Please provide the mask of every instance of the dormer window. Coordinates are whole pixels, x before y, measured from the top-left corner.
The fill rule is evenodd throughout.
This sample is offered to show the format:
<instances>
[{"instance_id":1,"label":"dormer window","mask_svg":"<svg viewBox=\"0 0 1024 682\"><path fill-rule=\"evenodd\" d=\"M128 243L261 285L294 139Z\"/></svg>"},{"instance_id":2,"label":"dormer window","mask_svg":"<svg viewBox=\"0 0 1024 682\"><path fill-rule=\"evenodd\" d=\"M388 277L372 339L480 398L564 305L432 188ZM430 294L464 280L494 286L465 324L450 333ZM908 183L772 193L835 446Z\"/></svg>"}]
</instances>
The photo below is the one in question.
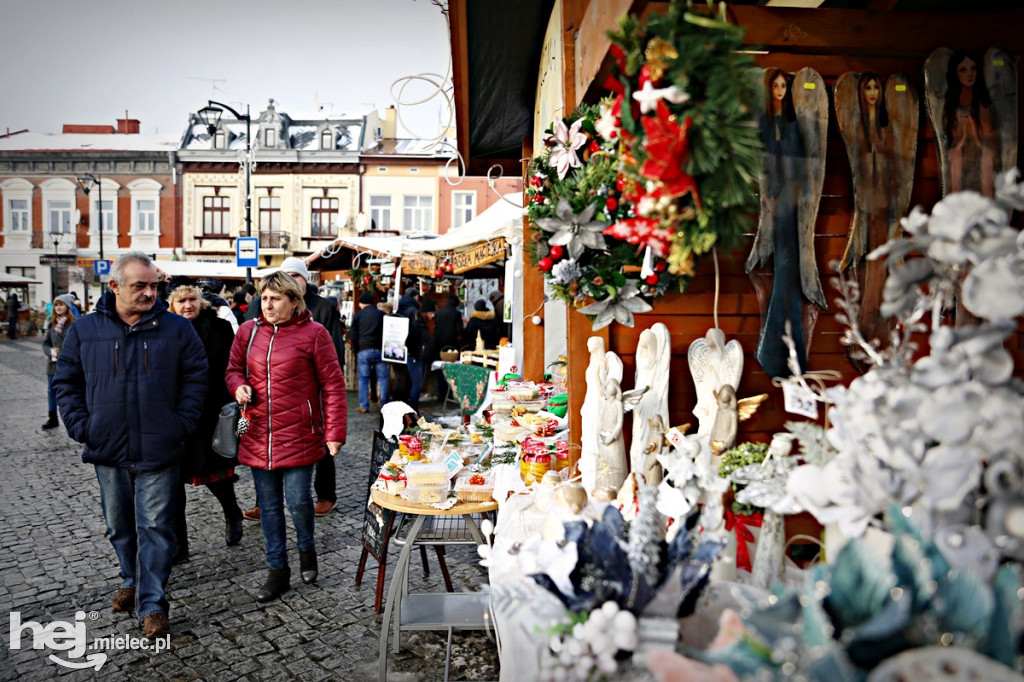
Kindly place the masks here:
<instances>
[{"instance_id":1,"label":"dormer window","mask_svg":"<svg viewBox=\"0 0 1024 682\"><path fill-rule=\"evenodd\" d=\"M226 135L225 130L217 130L214 137L214 149L227 149Z\"/></svg>"},{"instance_id":2,"label":"dormer window","mask_svg":"<svg viewBox=\"0 0 1024 682\"><path fill-rule=\"evenodd\" d=\"M272 128L267 128L264 132L264 146L271 148L276 147L277 143L277 137L276 130Z\"/></svg>"},{"instance_id":3,"label":"dormer window","mask_svg":"<svg viewBox=\"0 0 1024 682\"><path fill-rule=\"evenodd\" d=\"M320 148L323 150L333 149L333 134L332 129L328 128L321 131L320 142Z\"/></svg>"}]
</instances>

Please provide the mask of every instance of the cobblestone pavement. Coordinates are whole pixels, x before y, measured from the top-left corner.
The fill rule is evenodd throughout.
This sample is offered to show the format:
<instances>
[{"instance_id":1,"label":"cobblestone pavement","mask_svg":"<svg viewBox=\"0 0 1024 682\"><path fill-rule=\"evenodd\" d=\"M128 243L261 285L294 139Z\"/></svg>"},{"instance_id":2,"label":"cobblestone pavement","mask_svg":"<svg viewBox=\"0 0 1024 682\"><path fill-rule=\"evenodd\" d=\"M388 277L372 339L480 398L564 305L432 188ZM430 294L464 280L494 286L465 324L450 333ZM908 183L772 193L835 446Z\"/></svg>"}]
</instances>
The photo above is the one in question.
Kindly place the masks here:
<instances>
[{"instance_id":1,"label":"cobblestone pavement","mask_svg":"<svg viewBox=\"0 0 1024 682\"><path fill-rule=\"evenodd\" d=\"M373 610L376 564L371 556L361 587L355 587L371 438L379 417L376 409L359 415L354 393L350 393L348 442L338 457L338 508L315 522L321 575L316 585L305 585L294 575L291 590L280 599L262 606L253 597L265 576L264 545L258 524L247 521L240 546L225 547L223 518L215 498L204 488L188 488L190 561L175 566L168 588L172 631L170 650L157 654L144 651L110 651L100 670L70 670L48 660L51 653L70 658L70 652L33 649L31 630L21 637L21 649L11 649L10 629L1 625L0 680L96 679L197 680L375 680L382 617ZM45 359L38 338L0 341L0 463L0 616L17 610L23 623L73 622L81 611L88 637L142 636L134 616L112 613L109 605L119 583L115 553L106 539L94 469L81 462L80 449L61 428L43 432L46 409ZM444 633L404 633L401 653L390 655L389 680L443 680ZM455 633L451 679L497 679L495 644L485 633ZM457 589L480 589L487 581L473 547L450 547L446 557ZM430 575L426 577L415 559L410 572L410 591L444 590L432 552ZM240 467L237 491L242 508L253 505L255 496L248 468ZM288 528L292 564L298 564L293 531ZM397 561L397 549L392 546L389 565Z\"/></svg>"}]
</instances>

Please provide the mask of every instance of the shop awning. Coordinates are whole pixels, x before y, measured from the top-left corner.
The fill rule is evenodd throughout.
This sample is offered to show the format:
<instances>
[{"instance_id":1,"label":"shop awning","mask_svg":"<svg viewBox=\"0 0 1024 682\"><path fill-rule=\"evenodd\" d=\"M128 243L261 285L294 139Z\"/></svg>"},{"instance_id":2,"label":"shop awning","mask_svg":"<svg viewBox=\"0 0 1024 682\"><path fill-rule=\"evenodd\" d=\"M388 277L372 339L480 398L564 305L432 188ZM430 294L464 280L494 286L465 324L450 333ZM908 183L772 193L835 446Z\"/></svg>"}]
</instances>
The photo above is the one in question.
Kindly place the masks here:
<instances>
[{"instance_id":1,"label":"shop awning","mask_svg":"<svg viewBox=\"0 0 1024 682\"><path fill-rule=\"evenodd\" d=\"M510 193L503 196L501 200L491 205L471 221L460 227L450 230L445 234L431 240L405 240L402 246L402 253L439 253L458 250L500 238L508 239L522 232L522 193Z\"/></svg>"},{"instance_id":2,"label":"shop awning","mask_svg":"<svg viewBox=\"0 0 1024 682\"><path fill-rule=\"evenodd\" d=\"M23 286L31 284L41 284L41 281L32 278L6 273L0 273L0 287L10 287Z\"/></svg>"}]
</instances>

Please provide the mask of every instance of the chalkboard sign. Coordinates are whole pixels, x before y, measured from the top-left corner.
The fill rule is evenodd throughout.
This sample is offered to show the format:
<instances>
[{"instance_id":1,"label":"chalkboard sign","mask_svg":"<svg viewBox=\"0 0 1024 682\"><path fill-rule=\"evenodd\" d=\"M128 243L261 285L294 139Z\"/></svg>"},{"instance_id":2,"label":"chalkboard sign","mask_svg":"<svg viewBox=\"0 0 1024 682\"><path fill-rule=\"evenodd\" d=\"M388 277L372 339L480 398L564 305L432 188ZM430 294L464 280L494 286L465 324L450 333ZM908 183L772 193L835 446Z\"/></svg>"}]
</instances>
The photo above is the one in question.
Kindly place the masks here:
<instances>
[{"instance_id":1,"label":"chalkboard sign","mask_svg":"<svg viewBox=\"0 0 1024 682\"><path fill-rule=\"evenodd\" d=\"M362 545L380 563L385 563L387 543L396 513L389 509L381 508L379 517L367 507L364 512L364 517L362 535ZM379 474L381 468L390 458L398 446L397 441L388 439L380 431L375 431L372 446L369 477L366 490L369 497L370 488Z\"/></svg>"}]
</instances>

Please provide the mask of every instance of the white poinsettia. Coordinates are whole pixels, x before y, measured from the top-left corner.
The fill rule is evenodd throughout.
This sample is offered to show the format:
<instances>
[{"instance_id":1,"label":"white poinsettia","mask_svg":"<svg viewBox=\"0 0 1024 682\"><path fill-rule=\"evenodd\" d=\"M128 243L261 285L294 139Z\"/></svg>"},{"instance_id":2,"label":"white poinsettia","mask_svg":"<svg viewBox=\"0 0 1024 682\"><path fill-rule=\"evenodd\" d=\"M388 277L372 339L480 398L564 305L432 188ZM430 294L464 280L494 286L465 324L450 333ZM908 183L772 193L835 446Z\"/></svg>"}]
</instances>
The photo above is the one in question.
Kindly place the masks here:
<instances>
[{"instance_id":1,"label":"white poinsettia","mask_svg":"<svg viewBox=\"0 0 1024 682\"><path fill-rule=\"evenodd\" d=\"M546 231L554 233L548 239L550 246L566 246L570 259L577 260L588 249L603 250L606 246L602 232L608 224L593 219L598 206L596 202L589 205L578 214L574 213L568 201L563 196L556 206L556 217L543 218L536 220L536 224Z\"/></svg>"},{"instance_id":2,"label":"white poinsettia","mask_svg":"<svg viewBox=\"0 0 1024 682\"><path fill-rule=\"evenodd\" d=\"M581 129L584 119L580 117L568 128L561 118L557 118L553 125L554 141L550 151L550 165L555 166L559 179L564 179L570 169L580 167L581 163L576 151L587 143L587 136Z\"/></svg>"}]
</instances>

